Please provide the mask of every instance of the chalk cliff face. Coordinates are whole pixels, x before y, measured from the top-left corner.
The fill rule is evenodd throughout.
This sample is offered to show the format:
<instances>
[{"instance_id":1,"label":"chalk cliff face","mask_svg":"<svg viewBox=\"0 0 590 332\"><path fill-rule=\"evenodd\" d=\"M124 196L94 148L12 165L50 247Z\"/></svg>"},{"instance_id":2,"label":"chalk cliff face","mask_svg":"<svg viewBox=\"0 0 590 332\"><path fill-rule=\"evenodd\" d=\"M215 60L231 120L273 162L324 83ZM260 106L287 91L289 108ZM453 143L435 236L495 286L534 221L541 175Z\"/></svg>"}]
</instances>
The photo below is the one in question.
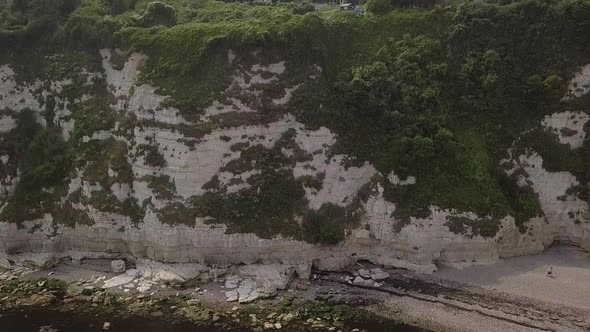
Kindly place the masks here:
<instances>
[{"instance_id":1,"label":"chalk cliff face","mask_svg":"<svg viewBox=\"0 0 590 332\"><path fill-rule=\"evenodd\" d=\"M0 221L0 251L16 260L25 258L30 253L43 253L47 257L114 257L127 256L169 262L195 262L211 265L278 263L296 267L299 275L305 276L313 264L322 269L338 269L362 258L380 264L427 272L436 271L436 263L460 265L495 261L502 257L539 253L557 239L590 248L590 215L588 203L570 189L581 184L572 173L544 170L542 157L531 148L511 150L504 164L507 173L518 177L519 185L531 187L538 196L545 215L528 221L524 232L510 215L501 220L496 235L485 237L471 229L489 221L468 211L452 211L431 205L431 216L402 221L393 216L397 205L384 199L384 185L409 186L416 180L413 176L401 181L395 174L381 174L369 162L349 166L346 155L338 154L334 148L338 138L327 128L309 128L289 112L291 98L306 81L318 79L323 75L321 66L308 67L305 78L289 76L290 64L284 61L246 65L235 60L240 56L229 50L228 61L232 74L229 85L221 97L199 114L190 116L177 109L163 91L140 80L142 65L148 57L137 53L129 55L123 65L115 66L113 57L122 57L118 50L101 50L102 70L94 72L86 69L58 81L20 82L11 65L0 65L0 135L4 140L17 129L19 114L30 111L40 126L58 128L66 144L76 144L77 149L98 146L108 152L92 156L84 154L74 175L60 188L43 189L58 196L57 203L68 213L43 213L30 220ZM356 218L346 226L345 239L336 244L315 244L287 231L302 225L297 210L281 220L270 219L269 229L280 223L280 231L254 230L223 221L221 209L229 209L232 205L217 205L216 197L231 197L236 200L262 194L266 190L274 197L290 190L302 190L305 195L297 209L313 212L335 207ZM546 117L540 126L552 132L573 151L582 147L590 120L587 109L565 111ZM16 160L18 153L10 149L0 150L0 206L5 210L21 176ZM575 77L565 98L576 98L588 93L588 65ZM76 106L98 98L104 107L85 117L74 115ZM459 220L470 226L458 231L449 220ZM74 87L84 92L73 97L65 95ZM90 126L87 121L91 115L100 125ZM50 99L54 106L49 117L46 109ZM195 205L205 208L195 212Z\"/></svg>"}]
</instances>

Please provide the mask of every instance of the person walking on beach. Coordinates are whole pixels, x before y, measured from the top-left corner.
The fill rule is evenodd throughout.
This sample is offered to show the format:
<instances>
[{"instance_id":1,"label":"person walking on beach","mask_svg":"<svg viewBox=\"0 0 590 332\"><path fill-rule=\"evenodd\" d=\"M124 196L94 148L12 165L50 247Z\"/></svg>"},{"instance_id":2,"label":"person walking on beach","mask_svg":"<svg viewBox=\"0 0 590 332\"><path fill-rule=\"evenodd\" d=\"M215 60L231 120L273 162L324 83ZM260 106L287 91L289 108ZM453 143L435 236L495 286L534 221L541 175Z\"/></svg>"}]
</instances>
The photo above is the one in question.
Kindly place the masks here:
<instances>
[{"instance_id":1,"label":"person walking on beach","mask_svg":"<svg viewBox=\"0 0 590 332\"><path fill-rule=\"evenodd\" d=\"M551 278L555 278L555 276L553 274L553 268L551 267L549 267L549 269L546 274L546 276Z\"/></svg>"}]
</instances>

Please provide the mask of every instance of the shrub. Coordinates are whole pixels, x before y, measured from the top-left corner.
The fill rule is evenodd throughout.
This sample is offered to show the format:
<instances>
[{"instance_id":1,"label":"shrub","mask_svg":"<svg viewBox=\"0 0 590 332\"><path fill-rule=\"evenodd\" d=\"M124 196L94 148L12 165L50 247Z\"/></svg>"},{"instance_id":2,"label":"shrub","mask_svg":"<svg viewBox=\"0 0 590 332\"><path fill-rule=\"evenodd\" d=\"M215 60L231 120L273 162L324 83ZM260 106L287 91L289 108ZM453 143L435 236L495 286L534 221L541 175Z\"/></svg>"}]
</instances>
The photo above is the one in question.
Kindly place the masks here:
<instances>
[{"instance_id":1,"label":"shrub","mask_svg":"<svg viewBox=\"0 0 590 332\"><path fill-rule=\"evenodd\" d=\"M544 92L547 101L551 103L559 100L563 94L564 86L562 78L556 75L551 75L543 81Z\"/></svg>"},{"instance_id":2,"label":"shrub","mask_svg":"<svg viewBox=\"0 0 590 332\"><path fill-rule=\"evenodd\" d=\"M315 8L311 3L307 2L301 2L293 8L293 14L299 15L303 15L309 12L311 12L315 11Z\"/></svg>"},{"instance_id":3,"label":"shrub","mask_svg":"<svg viewBox=\"0 0 590 332\"><path fill-rule=\"evenodd\" d=\"M165 167L167 164L166 160L162 154L160 153L157 145L142 144L138 146L138 155L142 155L147 165L158 167Z\"/></svg>"},{"instance_id":4,"label":"shrub","mask_svg":"<svg viewBox=\"0 0 590 332\"><path fill-rule=\"evenodd\" d=\"M83 0L79 7L71 14L62 30L59 31L55 38L61 39L66 46L74 48L83 48L95 50L95 49L108 46L112 44L114 37L114 33L120 28L121 24L110 15L110 8L101 0Z\"/></svg>"},{"instance_id":5,"label":"shrub","mask_svg":"<svg viewBox=\"0 0 590 332\"><path fill-rule=\"evenodd\" d=\"M344 228L346 224L346 210L343 208L330 203L326 203L317 211L309 211L303 223L304 237L308 242L332 245L343 241L345 237Z\"/></svg>"},{"instance_id":6,"label":"shrub","mask_svg":"<svg viewBox=\"0 0 590 332\"><path fill-rule=\"evenodd\" d=\"M390 11L391 11L392 8L390 0L368 0L366 6L366 10L371 13L379 15L382 15Z\"/></svg>"},{"instance_id":7,"label":"shrub","mask_svg":"<svg viewBox=\"0 0 590 332\"><path fill-rule=\"evenodd\" d=\"M148 4L147 8L141 16L135 18L133 25L144 27L149 27L161 25L170 27L176 25L177 23L176 11L175 8L162 2L156 1Z\"/></svg>"}]
</instances>

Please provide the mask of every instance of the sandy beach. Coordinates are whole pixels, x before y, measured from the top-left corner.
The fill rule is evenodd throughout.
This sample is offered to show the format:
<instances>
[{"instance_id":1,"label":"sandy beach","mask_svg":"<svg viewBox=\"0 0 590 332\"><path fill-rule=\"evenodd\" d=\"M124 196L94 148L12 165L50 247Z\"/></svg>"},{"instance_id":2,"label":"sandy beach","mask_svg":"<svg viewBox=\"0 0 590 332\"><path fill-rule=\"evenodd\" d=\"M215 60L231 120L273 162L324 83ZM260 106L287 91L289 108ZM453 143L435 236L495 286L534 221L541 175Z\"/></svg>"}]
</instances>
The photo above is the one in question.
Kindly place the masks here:
<instances>
[{"instance_id":1,"label":"sandy beach","mask_svg":"<svg viewBox=\"0 0 590 332\"><path fill-rule=\"evenodd\" d=\"M387 270L392 276L379 287L363 287L362 291L351 292L352 284L346 292L351 296L362 297L380 301L370 307L373 312L401 320L408 324L434 331L491 331L590 331L590 255L578 247L562 245L548 248L544 253L537 255L508 258L492 264L471 266L462 269L444 266L432 275L419 274L402 270ZM553 267L553 279L546 275L549 267ZM332 275L330 279L336 281L340 278Z\"/></svg>"},{"instance_id":2,"label":"sandy beach","mask_svg":"<svg viewBox=\"0 0 590 332\"><path fill-rule=\"evenodd\" d=\"M497 290L554 304L590 310L590 254L577 247L567 246L555 246L538 255L508 258L494 264L473 266L462 269L458 269L447 267L442 267L433 276L443 279L458 281L490 289ZM553 267L553 278L549 278L546 274L550 267Z\"/></svg>"}]
</instances>

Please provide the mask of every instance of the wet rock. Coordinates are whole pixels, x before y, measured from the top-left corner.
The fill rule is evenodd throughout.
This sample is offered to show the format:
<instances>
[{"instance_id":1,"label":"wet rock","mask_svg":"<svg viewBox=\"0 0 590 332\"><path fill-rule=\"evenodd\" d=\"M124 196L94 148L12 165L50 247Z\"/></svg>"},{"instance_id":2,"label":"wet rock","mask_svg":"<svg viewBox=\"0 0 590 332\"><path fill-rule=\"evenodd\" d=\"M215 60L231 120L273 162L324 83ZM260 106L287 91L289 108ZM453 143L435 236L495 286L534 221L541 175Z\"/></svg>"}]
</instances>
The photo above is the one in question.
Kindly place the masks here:
<instances>
[{"instance_id":1,"label":"wet rock","mask_svg":"<svg viewBox=\"0 0 590 332\"><path fill-rule=\"evenodd\" d=\"M112 261L111 262L111 269L113 273L122 273L126 271L126 268L125 261L121 260L114 260Z\"/></svg>"},{"instance_id":2,"label":"wet rock","mask_svg":"<svg viewBox=\"0 0 590 332\"><path fill-rule=\"evenodd\" d=\"M103 330L109 330L111 328L111 324L108 322L104 322L104 323L102 327Z\"/></svg>"}]
</instances>

